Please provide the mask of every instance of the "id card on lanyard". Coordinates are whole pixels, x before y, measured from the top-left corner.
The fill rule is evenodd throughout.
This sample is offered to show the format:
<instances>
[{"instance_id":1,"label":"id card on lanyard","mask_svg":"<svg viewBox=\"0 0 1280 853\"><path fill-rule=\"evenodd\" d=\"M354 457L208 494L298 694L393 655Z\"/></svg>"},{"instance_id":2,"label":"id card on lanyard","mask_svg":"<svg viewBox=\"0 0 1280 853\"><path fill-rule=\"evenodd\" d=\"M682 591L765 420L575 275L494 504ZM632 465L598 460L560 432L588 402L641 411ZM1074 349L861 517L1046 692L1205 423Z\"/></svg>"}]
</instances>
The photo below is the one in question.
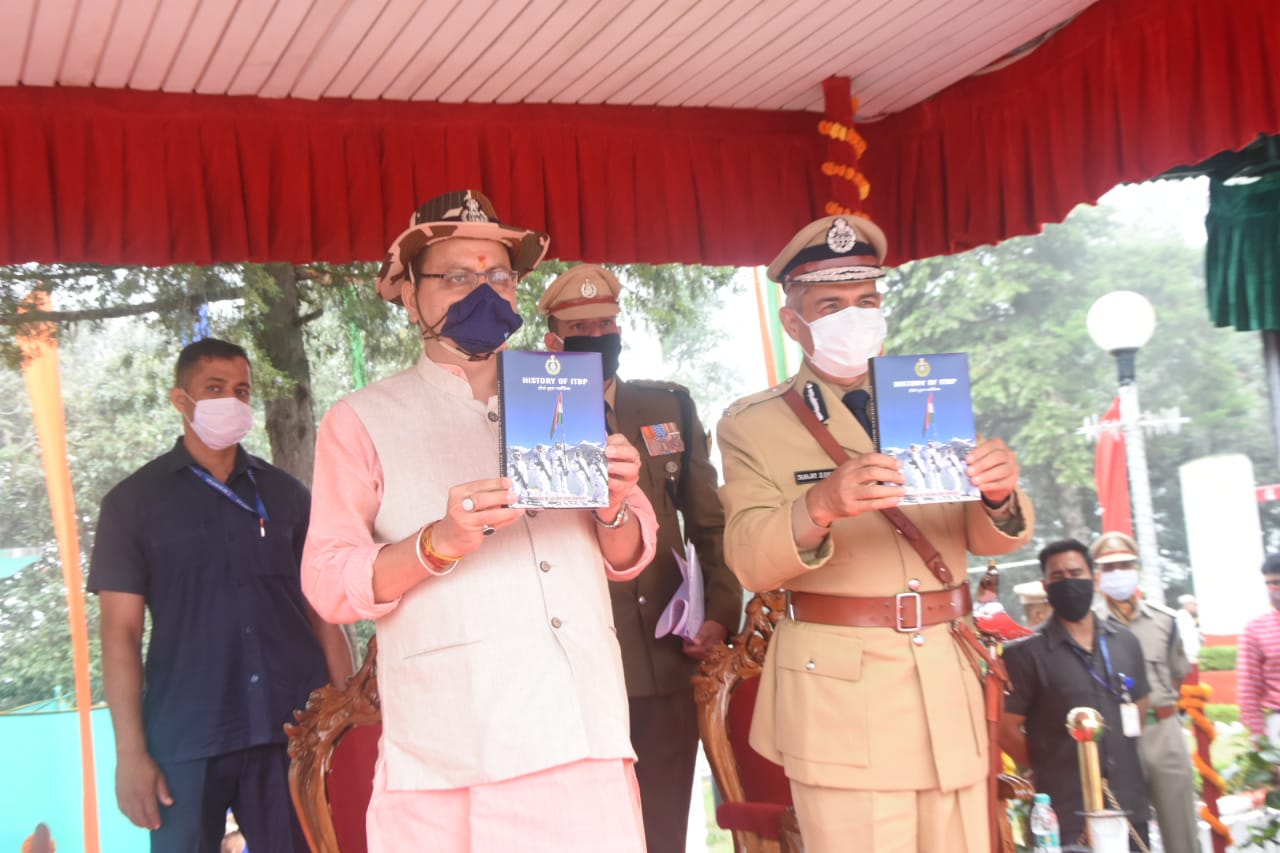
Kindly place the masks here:
<instances>
[{"instance_id":1,"label":"id card on lanyard","mask_svg":"<svg viewBox=\"0 0 1280 853\"><path fill-rule=\"evenodd\" d=\"M188 467L200 480L247 512L257 515L259 522L260 538L265 538L265 523L268 518L267 512L251 468L245 471L254 490L256 510L251 507L224 483L216 479L207 471L195 464Z\"/></svg>"},{"instance_id":2,"label":"id card on lanyard","mask_svg":"<svg viewBox=\"0 0 1280 853\"><path fill-rule=\"evenodd\" d=\"M1078 646L1071 645L1092 678L1109 693L1118 700L1123 734L1127 737L1138 737L1141 733L1141 722L1136 703L1132 700L1130 692L1133 682L1131 678L1120 672L1115 673L1122 687L1118 691L1112 684L1112 668L1106 635L1100 631L1097 636L1103 659L1105 676L1099 675L1093 667L1091 658L1084 653Z\"/></svg>"}]
</instances>

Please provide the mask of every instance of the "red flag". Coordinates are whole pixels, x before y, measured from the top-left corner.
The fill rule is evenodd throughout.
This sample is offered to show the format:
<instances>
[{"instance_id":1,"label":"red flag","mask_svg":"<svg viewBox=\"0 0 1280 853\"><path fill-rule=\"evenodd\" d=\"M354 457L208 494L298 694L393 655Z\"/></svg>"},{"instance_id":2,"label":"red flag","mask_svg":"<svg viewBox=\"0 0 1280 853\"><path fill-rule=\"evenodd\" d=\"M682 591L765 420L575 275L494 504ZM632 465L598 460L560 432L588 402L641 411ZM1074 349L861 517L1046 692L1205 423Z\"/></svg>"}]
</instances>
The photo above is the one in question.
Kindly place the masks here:
<instances>
[{"instance_id":1,"label":"red flag","mask_svg":"<svg viewBox=\"0 0 1280 853\"><path fill-rule=\"evenodd\" d=\"M1102 515L1102 530L1107 531L1117 531L1133 536L1130 495L1124 437L1120 430L1120 400L1117 396L1103 417L1097 445L1095 464L1095 479L1098 501Z\"/></svg>"}]
</instances>

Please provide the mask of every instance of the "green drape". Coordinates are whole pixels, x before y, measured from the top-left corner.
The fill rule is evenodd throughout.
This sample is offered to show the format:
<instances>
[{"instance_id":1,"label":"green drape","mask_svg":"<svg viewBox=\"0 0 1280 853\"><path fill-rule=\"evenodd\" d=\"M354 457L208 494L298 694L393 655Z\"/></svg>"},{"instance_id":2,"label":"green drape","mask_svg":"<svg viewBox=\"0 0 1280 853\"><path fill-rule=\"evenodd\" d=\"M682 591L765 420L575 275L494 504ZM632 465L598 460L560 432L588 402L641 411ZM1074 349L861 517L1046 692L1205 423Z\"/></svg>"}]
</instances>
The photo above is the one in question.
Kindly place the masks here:
<instances>
[{"instance_id":1,"label":"green drape","mask_svg":"<svg viewBox=\"0 0 1280 853\"><path fill-rule=\"evenodd\" d=\"M1228 185L1216 179L1211 181L1209 213L1206 218L1207 238L1205 257L1208 307L1212 321L1219 327L1232 326L1241 331L1280 329L1280 171L1248 184Z\"/></svg>"}]
</instances>

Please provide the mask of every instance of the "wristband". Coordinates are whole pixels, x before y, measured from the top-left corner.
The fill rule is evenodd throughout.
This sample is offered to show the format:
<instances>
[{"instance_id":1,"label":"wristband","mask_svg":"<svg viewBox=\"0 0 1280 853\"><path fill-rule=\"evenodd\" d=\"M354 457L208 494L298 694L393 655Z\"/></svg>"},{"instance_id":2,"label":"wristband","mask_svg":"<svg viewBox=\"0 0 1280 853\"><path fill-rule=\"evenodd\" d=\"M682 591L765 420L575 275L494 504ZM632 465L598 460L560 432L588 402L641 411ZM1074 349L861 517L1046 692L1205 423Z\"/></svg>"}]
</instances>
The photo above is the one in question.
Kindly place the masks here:
<instances>
[{"instance_id":1,"label":"wristband","mask_svg":"<svg viewBox=\"0 0 1280 853\"><path fill-rule=\"evenodd\" d=\"M593 510L592 514L596 524L605 529L615 529L625 524L629 517L629 507L628 502L624 499L615 518L611 523L607 523L599 516L598 511Z\"/></svg>"}]
</instances>

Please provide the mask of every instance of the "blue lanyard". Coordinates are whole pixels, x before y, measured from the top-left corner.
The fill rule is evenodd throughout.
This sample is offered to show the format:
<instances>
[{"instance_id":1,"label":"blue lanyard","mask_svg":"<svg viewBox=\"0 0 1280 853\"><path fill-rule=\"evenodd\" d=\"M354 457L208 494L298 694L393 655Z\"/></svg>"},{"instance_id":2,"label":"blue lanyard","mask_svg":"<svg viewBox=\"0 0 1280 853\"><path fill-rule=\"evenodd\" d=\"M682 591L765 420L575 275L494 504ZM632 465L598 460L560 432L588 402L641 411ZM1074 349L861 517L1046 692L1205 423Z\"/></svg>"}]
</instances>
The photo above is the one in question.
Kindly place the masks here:
<instances>
[{"instance_id":1,"label":"blue lanyard","mask_svg":"<svg viewBox=\"0 0 1280 853\"><path fill-rule=\"evenodd\" d=\"M1105 678L1097 673L1093 667L1090 657L1081 649L1073 643L1069 645L1077 655L1093 679L1101 686L1121 702L1128 702L1128 679L1121 673L1116 673L1123 681L1123 691L1118 691L1111 685L1111 675L1112 669L1108 645L1105 634L1099 631L1098 640L1103 659Z\"/></svg>"},{"instance_id":2,"label":"blue lanyard","mask_svg":"<svg viewBox=\"0 0 1280 853\"><path fill-rule=\"evenodd\" d=\"M190 465L189 468L199 479L246 511L257 515L260 526L260 537L265 539L265 521L268 520L268 515L255 479L251 469L246 469L246 473L254 489L256 506L256 511L237 495L224 483L216 479L206 470L196 465Z\"/></svg>"}]
</instances>

